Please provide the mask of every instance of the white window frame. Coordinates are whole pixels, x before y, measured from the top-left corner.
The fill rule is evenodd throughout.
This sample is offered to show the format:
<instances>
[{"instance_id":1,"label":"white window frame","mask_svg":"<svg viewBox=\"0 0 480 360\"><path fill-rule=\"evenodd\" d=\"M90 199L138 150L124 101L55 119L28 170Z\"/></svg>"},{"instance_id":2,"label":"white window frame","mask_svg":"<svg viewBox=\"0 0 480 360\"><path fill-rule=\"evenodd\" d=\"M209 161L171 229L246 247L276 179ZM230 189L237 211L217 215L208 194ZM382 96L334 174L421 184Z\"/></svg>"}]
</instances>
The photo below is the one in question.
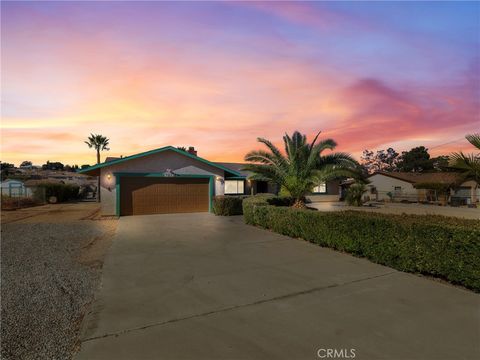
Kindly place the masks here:
<instances>
[{"instance_id":1,"label":"white window frame","mask_svg":"<svg viewBox=\"0 0 480 360\"><path fill-rule=\"evenodd\" d=\"M237 195L244 194L245 188L244 180L236 180L230 179L232 180L226 179L224 181L224 194L227 195ZM227 185L226 187L227 182L236 182L235 189L236 187L236 192L227 192Z\"/></svg>"},{"instance_id":2,"label":"white window frame","mask_svg":"<svg viewBox=\"0 0 480 360\"><path fill-rule=\"evenodd\" d=\"M313 188L312 193L315 194L326 194L327 192L327 184L326 182L322 182ZM325 188L324 189L324 191L320 191L321 187Z\"/></svg>"}]
</instances>

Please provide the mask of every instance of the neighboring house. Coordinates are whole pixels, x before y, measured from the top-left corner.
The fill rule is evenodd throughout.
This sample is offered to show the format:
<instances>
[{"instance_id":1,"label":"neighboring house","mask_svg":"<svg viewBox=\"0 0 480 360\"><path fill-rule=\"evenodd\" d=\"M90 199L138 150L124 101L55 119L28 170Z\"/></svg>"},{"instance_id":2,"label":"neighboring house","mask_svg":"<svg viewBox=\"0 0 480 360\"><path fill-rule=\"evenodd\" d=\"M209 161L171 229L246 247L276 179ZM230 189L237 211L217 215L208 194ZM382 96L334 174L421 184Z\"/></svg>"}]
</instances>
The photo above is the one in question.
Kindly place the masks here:
<instances>
[{"instance_id":1,"label":"neighboring house","mask_svg":"<svg viewBox=\"0 0 480 360\"><path fill-rule=\"evenodd\" d=\"M426 184L440 184L449 188L449 196L452 198L458 198L462 200L466 203L476 203L480 197L480 187L473 181L462 182L462 178L459 173L451 172L418 173L400 172L376 172L369 177L368 191L365 196L373 200L389 200L392 198L396 201L427 201L438 196L433 189L416 188Z\"/></svg>"},{"instance_id":2,"label":"neighboring house","mask_svg":"<svg viewBox=\"0 0 480 360\"><path fill-rule=\"evenodd\" d=\"M307 196L307 199L313 202L324 202L339 201L341 197L341 188L339 180L334 180L321 183L318 186L314 187L311 195Z\"/></svg>"},{"instance_id":3,"label":"neighboring house","mask_svg":"<svg viewBox=\"0 0 480 360\"><path fill-rule=\"evenodd\" d=\"M1 183L1 195L3 196L16 197L31 197L32 195L32 190L25 186L24 182L17 180L12 179L8 179L2 182Z\"/></svg>"},{"instance_id":4,"label":"neighboring house","mask_svg":"<svg viewBox=\"0 0 480 360\"><path fill-rule=\"evenodd\" d=\"M172 146L168 146L122 158L110 158L105 162L80 170L79 173L92 176L100 176L102 207L102 214L107 215L129 215L163 213L177 213L210 211L213 197L217 195L234 195L253 194L275 190L272 185L265 182L248 180L248 173L241 171L243 164L211 162L187 151L180 150Z\"/></svg>"}]
</instances>

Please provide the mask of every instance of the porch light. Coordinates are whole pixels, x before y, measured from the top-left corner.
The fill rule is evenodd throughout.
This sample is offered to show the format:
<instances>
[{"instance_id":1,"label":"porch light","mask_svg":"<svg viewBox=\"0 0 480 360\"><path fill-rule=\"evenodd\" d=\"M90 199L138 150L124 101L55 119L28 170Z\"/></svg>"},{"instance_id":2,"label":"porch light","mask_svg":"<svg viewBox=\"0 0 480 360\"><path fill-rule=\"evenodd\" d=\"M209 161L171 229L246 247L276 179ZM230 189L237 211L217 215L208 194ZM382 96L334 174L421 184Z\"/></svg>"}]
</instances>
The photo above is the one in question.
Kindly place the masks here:
<instances>
[{"instance_id":1,"label":"porch light","mask_svg":"<svg viewBox=\"0 0 480 360\"><path fill-rule=\"evenodd\" d=\"M111 174L107 174L107 179L110 180L111 178Z\"/></svg>"}]
</instances>

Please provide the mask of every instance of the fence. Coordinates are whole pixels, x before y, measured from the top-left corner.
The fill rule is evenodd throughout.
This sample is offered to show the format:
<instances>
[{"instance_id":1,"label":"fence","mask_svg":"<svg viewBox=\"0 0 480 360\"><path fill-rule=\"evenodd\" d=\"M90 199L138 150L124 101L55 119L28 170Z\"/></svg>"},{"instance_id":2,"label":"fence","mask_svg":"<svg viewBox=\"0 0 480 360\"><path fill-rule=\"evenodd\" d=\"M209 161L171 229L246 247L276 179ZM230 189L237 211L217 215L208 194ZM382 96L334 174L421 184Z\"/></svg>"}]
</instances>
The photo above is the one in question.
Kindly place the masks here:
<instances>
[{"instance_id":1,"label":"fence","mask_svg":"<svg viewBox=\"0 0 480 360\"><path fill-rule=\"evenodd\" d=\"M377 201L400 202L425 203L438 204L446 205L445 204L449 203L453 206L470 205L472 202L471 195L461 192L451 194L435 190L419 189L416 193L397 191L388 192L382 191L378 191L374 192L368 191L363 196L365 200Z\"/></svg>"},{"instance_id":2,"label":"fence","mask_svg":"<svg viewBox=\"0 0 480 360\"><path fill-rule=\"evenodd\" d=\"M4 187L0 188L1 200L1 206L2 210L12 210L20 208L44 204L47 202L45 188L41 187L9 186L11 187Z\"/></svg>"}]
</instances>

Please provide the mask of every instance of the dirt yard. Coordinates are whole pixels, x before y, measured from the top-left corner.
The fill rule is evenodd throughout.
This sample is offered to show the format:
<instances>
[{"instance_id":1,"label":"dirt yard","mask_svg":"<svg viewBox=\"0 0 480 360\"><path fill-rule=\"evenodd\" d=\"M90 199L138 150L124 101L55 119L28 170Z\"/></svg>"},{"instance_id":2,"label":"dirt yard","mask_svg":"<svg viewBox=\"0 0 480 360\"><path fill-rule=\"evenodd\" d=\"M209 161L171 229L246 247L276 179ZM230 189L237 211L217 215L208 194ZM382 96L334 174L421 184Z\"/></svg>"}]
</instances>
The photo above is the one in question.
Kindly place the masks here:
<instances>
[{"instance_id":1,"label":"dirt yard","mask_svg":"<svg viewBox=\"0 0 480 360\"><path fill-rule=\"evenodd\" d=\"M444 206L427 205L419 204L387 203L375 205L371 207L366 206L358 207L348 206L342 202L314 202L307 205L320 211L339 211L350 210L374 212L394 214L401 214L434 215L439 215L471 219L480 219L480 209L476 208L468 208Z\"/></svg>"},{"instance_id":2,"label":"dirt yard","mask_svg":"<svg viewBox=\"0 0 480 360\"><path fill-rule=\"evenodd\" d=\"M117 226L117 219L100 220L98 215L99 205L93 202L80 202L82 203L55 204L10 211L3 211L1 215L1 296L2 300L1 309L2 324L1 331L2 342L1 359L70 359L77 345L77 338L80 325L86 310L92 301L99 282L105 254L109 247Z\"/></svg>"}]
</instances>

